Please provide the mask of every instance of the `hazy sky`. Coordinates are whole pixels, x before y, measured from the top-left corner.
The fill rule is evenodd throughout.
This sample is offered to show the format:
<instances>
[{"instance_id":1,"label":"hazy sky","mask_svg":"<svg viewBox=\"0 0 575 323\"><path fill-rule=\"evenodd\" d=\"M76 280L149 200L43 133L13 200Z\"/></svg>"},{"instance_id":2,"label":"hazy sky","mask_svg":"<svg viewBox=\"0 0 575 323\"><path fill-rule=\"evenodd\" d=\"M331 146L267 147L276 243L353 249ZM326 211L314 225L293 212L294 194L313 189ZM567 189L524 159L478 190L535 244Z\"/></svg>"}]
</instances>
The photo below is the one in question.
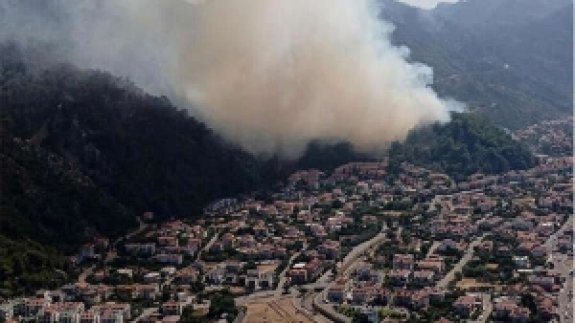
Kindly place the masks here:
<instances>
[{"instance_id":1,"label":"hazy sky","mask_svg":"<svg viewBox=\"0 0 575 323\"><path fill-rule=\"evenodd\" d=\"M454 3L459 1L457 0L398 0L401 2L407 3L414 6L422 8L429 9L434 8L438 3L445 2Z\"/></svg>"}]
</instances>

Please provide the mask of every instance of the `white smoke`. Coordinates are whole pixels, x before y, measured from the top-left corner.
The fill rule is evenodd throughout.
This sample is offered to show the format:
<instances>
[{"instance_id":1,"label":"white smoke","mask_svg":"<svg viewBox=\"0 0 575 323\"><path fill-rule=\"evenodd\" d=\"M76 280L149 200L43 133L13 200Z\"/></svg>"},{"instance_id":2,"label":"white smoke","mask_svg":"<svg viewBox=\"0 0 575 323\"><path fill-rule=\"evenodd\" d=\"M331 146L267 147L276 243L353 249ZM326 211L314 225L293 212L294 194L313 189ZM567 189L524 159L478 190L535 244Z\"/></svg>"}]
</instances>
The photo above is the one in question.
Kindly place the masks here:
<instances>
[{"instance_id":1,"label":"white smoke","mask_svg":"<svg viewBox=\"0 0 575 323\"><path fill-rule=\"evenodd\" d=\"M128 0L122 1L54 0L66 23L50 28L51 38L60 39L63 33L69 48L69 59L82 66L106 69L131 78L146 89L167 95L194 107L192 112L230 140L240 144L253 152L276 152L288 157L298 156L310 140L349 141L362 151L377 151L393 140L402 140L409 130L419 125L448 118L448 111L456 104L439 98L431 88L432 70L427 66L407 62L409 51L405 48L393 47L390 42L392 26L380 20L375 2L367 0ZM31 14L28 19L36 19L42 27L44 23Z\"/></svg>"},{"instance_id":2,"label":"white smoke","mask_svg":"<svg viewBox=\"0 0 575 323\"><path fill-rule=\"evenodd\" d=\"M443 3L455 3L459 1L460 0L399 0L397 1L405 3L411 6L418 7L424 9L431 9L435 8L438 4Z\"/></svg>"}]
</instances>

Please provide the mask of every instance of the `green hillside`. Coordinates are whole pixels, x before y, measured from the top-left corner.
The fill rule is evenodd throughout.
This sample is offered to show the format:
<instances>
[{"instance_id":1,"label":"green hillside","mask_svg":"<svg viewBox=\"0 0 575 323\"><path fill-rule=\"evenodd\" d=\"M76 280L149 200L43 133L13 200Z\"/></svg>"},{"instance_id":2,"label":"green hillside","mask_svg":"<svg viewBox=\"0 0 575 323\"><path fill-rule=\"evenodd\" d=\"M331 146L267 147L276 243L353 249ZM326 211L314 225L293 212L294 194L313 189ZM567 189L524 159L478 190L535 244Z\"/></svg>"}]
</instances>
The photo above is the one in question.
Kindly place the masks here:
<instances>
[{"instance_id":1,"label":"green hillside","mask_svg":"<svg viewBox=\"0 0 575 323\"><path fill-rule=\"evenodd\" d=\"M479 118L470 114L453 113L451 121L445 124L436 124L412 131L404 143L394 143L390 149L390 165L392 169L399 164L404 161L432 169L445 172L456 179L461 180L474 173L494 174L512 170L525 169L534 166L535 160L527 148L512 139L510 135Z\"/></svg>"}]
</instances>

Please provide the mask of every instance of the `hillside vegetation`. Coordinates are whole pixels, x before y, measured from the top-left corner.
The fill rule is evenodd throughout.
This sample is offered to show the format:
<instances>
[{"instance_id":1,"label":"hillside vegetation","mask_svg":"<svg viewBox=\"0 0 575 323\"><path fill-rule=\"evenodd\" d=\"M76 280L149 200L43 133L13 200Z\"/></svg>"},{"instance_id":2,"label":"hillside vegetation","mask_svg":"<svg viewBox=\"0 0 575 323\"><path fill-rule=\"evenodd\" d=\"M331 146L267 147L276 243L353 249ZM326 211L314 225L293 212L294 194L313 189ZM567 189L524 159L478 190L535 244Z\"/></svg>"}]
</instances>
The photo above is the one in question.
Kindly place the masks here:
<instances>
[{"instance_id":1,"label":"hillside vegetation","mask_svg":"<svg viewBox=\"0 0 575 323\"><path fill-rule=\"evenodd\" d=\"M456 179L461 180L470 175L476 173L493 174L507 171L524 169L534 166L535 162L533 155L526 147L513 140L510 135L479 118L470 114L452 113L452 119L449 123L443 124L438 123L412 131L404 143L395 143L391 146L389 154L392 168L405 161L440 171L445 172Z\"/></svg>"},{"instance_id":2,"label":"hillside vegetation","mask_svg":"<svg viewBox=\"0 0 575 323\"><path fill-rule=\"evenodd\" d=\"M55 288L64 284L68 279L66 259L56 250L42 245L30 240L25 240L13 241L0 235L0 297L4 296L28 294L41 288Z\"/></svg>"}]
</instances>

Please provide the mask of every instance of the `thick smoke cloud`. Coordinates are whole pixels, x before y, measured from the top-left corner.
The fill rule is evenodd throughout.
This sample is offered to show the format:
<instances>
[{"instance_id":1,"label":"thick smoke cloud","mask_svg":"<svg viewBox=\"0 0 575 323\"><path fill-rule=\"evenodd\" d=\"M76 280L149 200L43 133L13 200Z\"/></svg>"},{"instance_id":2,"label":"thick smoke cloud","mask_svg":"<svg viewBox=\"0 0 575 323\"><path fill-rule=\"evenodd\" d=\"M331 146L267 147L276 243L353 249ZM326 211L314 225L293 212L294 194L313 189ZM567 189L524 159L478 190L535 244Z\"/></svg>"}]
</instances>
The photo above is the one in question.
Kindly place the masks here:
<instances>
[{"instance_id":1,"label":"thick smoke cloud","mask_svg":"<svg viewBox=\"0 0 575 323\"><path fill-rule=\"evenodd\" d=\"M389 39L393 27L378 19L374 2L366 0L131 0L118 1L60 0L38 2L23 9L19 1L6 0L4 8L0 7L0 19L6 19L4 35L33 37L43 33L42 38L59 42L65 49L67 59L82 66L106 69L131 78L145 89L168 96L191 107L193 113L227 138L256 153L273 152L289 157L296 157L310 140L349 141L362 151L377 151L391 141L403 139L409 130L419 125L448 118L448 111L457 104L439 98L431 88L432 70L427 66L408 62L408 49L392 46ZM31 23L25 31L13 27L16 19L23 23L25 18Z\"/></svg>"}]
</instances>

